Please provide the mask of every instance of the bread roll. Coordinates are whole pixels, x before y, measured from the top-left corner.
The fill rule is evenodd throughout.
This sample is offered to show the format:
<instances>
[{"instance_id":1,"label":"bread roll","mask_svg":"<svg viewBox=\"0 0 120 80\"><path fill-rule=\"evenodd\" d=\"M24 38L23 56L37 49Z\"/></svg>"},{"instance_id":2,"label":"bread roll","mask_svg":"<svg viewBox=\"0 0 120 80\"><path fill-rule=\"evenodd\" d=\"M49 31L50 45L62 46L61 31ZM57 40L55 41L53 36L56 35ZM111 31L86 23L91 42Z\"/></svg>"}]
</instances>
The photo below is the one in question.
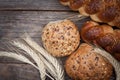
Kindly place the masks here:
<instances>
[{"instance_id":1,"label":"bread roll","mask_svg":"<svg viewBox=\"0 0 120 80\"><path fill-rule=\"evenodd\" d=\"M112 74L113 68L112 66L107 59L98 54L97 53L99 52L95 52L93 47L85 43L84 43L80 45L79 49L75 52L66 60L65 67L67 73L72 79L77 80L110 80L110 78Z\"/></svg>"},{"instance_id":2,"label":"bread roll","mask_svg":"<svg viewBox=\"0 0 120 80\"><path fill-rule=\"evenodd\" d=\"M48 23L44 28L42 32L42 38L43 44L47 51L51 54L56 57L60 57L69 55L74 51L75 51L78 46L80 42L80 35L77 27L74 23L69 20L59 20L61 21L56 21Z\"/></svg>"}]
</instances>

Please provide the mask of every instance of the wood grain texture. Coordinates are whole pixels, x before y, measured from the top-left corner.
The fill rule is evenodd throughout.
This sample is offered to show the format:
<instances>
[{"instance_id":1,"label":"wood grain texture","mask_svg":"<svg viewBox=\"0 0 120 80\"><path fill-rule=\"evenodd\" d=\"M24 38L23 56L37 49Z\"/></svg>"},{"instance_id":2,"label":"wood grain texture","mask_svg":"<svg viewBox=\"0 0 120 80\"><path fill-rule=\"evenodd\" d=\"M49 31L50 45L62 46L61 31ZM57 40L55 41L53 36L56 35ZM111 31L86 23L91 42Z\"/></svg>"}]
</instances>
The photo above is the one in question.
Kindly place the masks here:
<instances>
[{"instance_id":1,"label":"wood grain texture","mask_svg":"<svg viewBox=\"0 0 120 80\"><path fill-rule=\"evenodd\" d=\"M58 10L56 11L61 10L72 11L67 7L62 6L59 2L59 0L0 0L0 10L28 10L26 11L31 10L38 10L36 11L41 10Z\"/></svg>"},{"instance_id":2,"label":"wood grain texture","mask_svg":"<svg viewBox=\"0 0 120 80\"><path fill-rule=\"evenodd\" d=\"M41 43L40 37L42 29L48 22L58 20L64 19L68 17L70 17L77 14L76 12L68 12L64 11L66 12L50 11L0 11L0 33L1 37L0 41L6 42L5 41L6 37L8 39L13 39L11 40L18 38L24 34L24 32L25 32L29 33L32 38L34 38L36 42ZM2 71L5 67L5 71L0 72L0 80L37 80L41 79L38 77L36 78L34 77L35 75L39 75L38 72L33 72L34 75L31 76L31 72L28 71L30 71L29 69L31 66L19 61L17 61L17 60L5 57L0 57L0 68ZM22 66L20 65L22 64L27 67L28 67L28 69L24 69L22 72L21 69L23 68L18 66ZM80 26L83 21L84 23L84 19L81 23L81 21L76 22L76 24ZM9 72L9 67L10 69L12 64L12 68L13 67ZM0 48L1 48L4 46L1 44ZM27 74L25 76L21 74ZM69 80L67 76L66 79L67 80ZM3 73L7 73L7 75L5 74ZM10 66L6 66L9 65L10 65ZM17 68L19 67L19 69ZM14 67L14 71L13 69ZM33 67L32 69L34 69ZM21 73L20 75L19 73L20 73Z\"/></svg>"},{"instance_id":3,"label":"wood grain texture","mask_svg":"<svg viewBox=\"0 0 120 80\"><path fill-rule=\"evenodd\" d=\"M64 19L75 15L79 14L78 12L74 12L69 9L68 7L62 6L59 2L59 0L0 0L0 42L4 42L7 40L5 39L13 40L17 38L18 38L24 34L24 32L27 32L37 43L41 44L41 40L40 38L41 32L44 26L45 25L49 22L52 21ZM0 80L40 80L39 74L37 70L33 67L32 66L16 60L14 59L9 58L5 57L0 57ZM82 23L89 19L85 19L83 20L74 22L78 25L79 29L80 28ZM70 80L70 79L65 73L65 80ZM3 50L3 44L0 44L0 50ZM65 60L65 58L62 59ZM46 79L49 80L51 79Z\"/></svg>"},{"instance_id":4,"label":"wood grain texture","mask_svg":"<svg viewBox=\"0 0 120 80\"><path fill-rule=\"evenodd\" d=\"M0 14L0 31L1 29L0 33L2 38L16 38L22 35L25 31L29 33L29 34L35 38L39 38L40 37L41 31L44 26L45 25L49 22L51 21L60 20L73 16L79 14L75 12L56 12L40 11L13 11L15 12L9 11L1 11ZM87 21L85 20L80 20L82 21L77 21L76 23L80 28L82 23L83 24L84 21ZM3 35L5 36L2 36Z\"/></svg>"},{"instance_id":5,"label":"wood grain texture","mask_svg":"<svg viewBox=\"0 0 120 80\"><path fill-rule=\"evenodd\" d=\"M47 23L51 21L60 20L73 16L79 14L75 12L58 12L54 11L56 12L48 11L50 12L46 11L0 11L0 39L2 43L3 40L3 42L7 41L4 39L10 39L10 40L12 39L13 40L20 37L21 36L26 32L34 39L36 40L36 42L40 44L41 42L40 35L41 37L41 32L43 28ZM19 61L15 61L4 57L1 58L0 56L0 62L4 62L6 61L10 63L11 62L17 62ZM83 23L87 20L89 19L83 19L85 20L77 21L75 22L78 27L80 28ZM1 45L0 48L0 50L3 46L4 45L0 44Z\"/></svg>"},{"instance_id":6,"label":"wood grain texture","mask_svg":"<svg viewBox=\"0 0 120 80\"><path fill-rule=\"evenodd\" d=\"M37 71L33 66L26 64L0 64L0 80L40 80L39 77L38 69Z\"/></svg>"}]
</instances>

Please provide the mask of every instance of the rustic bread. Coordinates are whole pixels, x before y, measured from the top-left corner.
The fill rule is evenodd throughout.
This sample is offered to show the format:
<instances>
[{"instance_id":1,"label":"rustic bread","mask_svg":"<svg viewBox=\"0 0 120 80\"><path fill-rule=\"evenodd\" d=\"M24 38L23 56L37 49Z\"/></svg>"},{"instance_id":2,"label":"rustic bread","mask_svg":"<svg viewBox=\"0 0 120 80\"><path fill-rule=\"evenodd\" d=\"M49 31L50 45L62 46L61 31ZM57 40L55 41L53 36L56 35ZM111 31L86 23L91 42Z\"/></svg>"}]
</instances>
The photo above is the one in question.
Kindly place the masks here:
<instances>
[{"instance_id":1,"label":"rustic bread","mask_svg":"<svg viewBox=\"0 0 120 80\"><path fill-rule=\"evenodd\" d=\"M81 31L81 36L82 38L85 42L94 44L99 46L103 48L114 56L115 54L116 56L116 52L118 56L119 54L119 57L115 57L120 60L120 30L118 29L113 29L111 26L107 25L100 25L95 22L91 21L88 21L82 26Z\"/></svg>"},{"instance_id":2,"label":"rustic bread","mask_svg":"<svg viewBox=\"0 0 120 80\"><path fill-rule=\"evenodd\" d=\"M85 43L82 43L77 51L70 55L70 57L66 60L65 67L66 71L69 76L75 80L110 80L110 78L112 74L113 68L112 66L107 59L98 54L97 53L99 52L95 52L93 47Z\"/></svg>"},{"instance_id":3,"label":"rustic bread","mask_svg":"<svg viewBox=\"0 0 120 80\"><path fill-rule=\"evenodd\" d=\"M56 21L48 23L44 28L42 32L42 38L43 44L47 51L54 56L59 57L70 55L73 51L75 51L78 46L80 42L80 35L77 27L74 23L69 20L59 20L61 21Z\"/></svg>"}]
</instances>

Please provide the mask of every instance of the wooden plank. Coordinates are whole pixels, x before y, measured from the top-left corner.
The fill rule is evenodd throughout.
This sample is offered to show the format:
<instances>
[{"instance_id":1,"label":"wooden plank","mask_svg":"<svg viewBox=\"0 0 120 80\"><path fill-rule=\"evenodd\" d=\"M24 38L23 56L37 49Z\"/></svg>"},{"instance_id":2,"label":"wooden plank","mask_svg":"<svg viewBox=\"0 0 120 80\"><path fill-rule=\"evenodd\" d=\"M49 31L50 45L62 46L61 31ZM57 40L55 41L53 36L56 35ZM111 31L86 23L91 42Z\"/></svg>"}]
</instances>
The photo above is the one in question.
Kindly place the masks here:
<instances>
[{"instance_id":1,"label":"wooden plank","mask_svg":"<svg viewBox=\"0 0 120 80\"><path fill-rule=\"evenodd\" d=\"M4 57L0 57L0 63L13 63L20 64L24 62L22 62L12 58Z\"/></svg>"},{"instance_id":2,"label":"wooden plank","mask_svg":"<svg viewBox=\"0 0 120 80\"><path fill-rule=\"evenodd\" d=\"M37 71L33 66L26 64L11 64L5 63L7 64L1 64L0 62L0 80L40 80L38 69Z\"/></svg>"},{"instance_id":3,"label":"wooden plank","mask_svg":"<svg viewBox=\"0 0 120 80\"><path fill-rule=\"evenodd\" d=\"M0 63L0 80L41 80L39 76L40 76L38 70L33 67L33 66L26 64L13 64L3 63L5 64ZM67 76L69 75L65 74L65 80L72 80ZM46 80L50 80L47 76L46 79Z\"/></svg>"},{"instance_id":4,"label":"wooden plank","mask_svg":"<svg viewBox=\"0 0 120 80\"><path fill-rule=\"evenodd\" d=\"M41 11L13 11L15 12L11 11L0 11L0 33L2 38L15 38L21 36L25 31L27 32L32 36L36 38L39 38L43 27L44 27L44 25L51 21L60 20L73 16L78 15L78 13L76 12L53 12L43 11L45 12ZM87 20L89 19L86 19L84 20L74 22L80 27L81 27L81 24Z\"/></svg>"},{"instance_id":5,"label":"wooden plank","mask_svg":"<svg viewBox=\"0 0 120 80\"><path fill-rule=\"evenodd\" d=\"M78 15L78 13L76 12L53 12L43 11L45 12L41 11L0 11L0 41L3 41L4 42L6 38L11 40L12 38L12 40L18 38L24 34L24 32L27 32L34 40L40 44L41 42L40 36L41 34L42 29L44 26L46 24L51 21L60 20L76 15ZM20 63L22 62L16 61L16 60L4 57L0 57L0 62L5 63L5 62L10 63ZM87 19L83 20L74 22L80 27L81 27L81 23L82 25ZM0 46L1 44L0 48L4 47L3 46L1 43Z\"/></svg>"},{"instance_id":6,"label":"wooden plank","mask_svg":"<svg viewBox=\"0 0 120 80\"><path fill-rule=\"evenodd\" d=\"M11 63L7 64L9 63L3 63L5 64L0 63L0 80L40 80L39 74L38 70L33 67L33 66L26 64L9 64ZM114 72L110 79L111 80L117 80L115 78L115 74ZM70 78L66 73L65 76L65 80L73 80L71 79ZM47 76L46 80L50 80Z\"/></svg>"},{"instance_id":7,"label":"wooden plank","mask_svg":"<svg viewBox=\"0 0 120 80\"><path fill-rule=\"evenodd\" d=\"M68 7L64 7L64 6L60 4L59 0L0 0L0 10L66 10L71 11Z\"/></svg>"}]
</instances>

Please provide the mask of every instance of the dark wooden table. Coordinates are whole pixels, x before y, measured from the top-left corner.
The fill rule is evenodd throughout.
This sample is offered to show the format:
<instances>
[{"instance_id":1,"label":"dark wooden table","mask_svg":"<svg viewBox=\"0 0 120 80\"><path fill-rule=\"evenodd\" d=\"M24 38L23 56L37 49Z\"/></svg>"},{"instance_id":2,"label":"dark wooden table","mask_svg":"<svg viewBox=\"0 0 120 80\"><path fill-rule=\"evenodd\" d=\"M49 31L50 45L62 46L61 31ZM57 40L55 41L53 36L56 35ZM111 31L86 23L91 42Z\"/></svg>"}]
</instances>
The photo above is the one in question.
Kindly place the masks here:
<instances>
[{"instance_id":1,"label":"dark wooden table","mask_svg":"<svg viewBox=\"0 0 120 80\"><path fill-rule=\"evenodd\" d=\"M41 31L45 24L46 24L51 21L59 20L67 18L75 15L79 13L71 11L68 7L66 7L62 6L59 2L59 0L0 0L0 41L3 41L4 43L4 39L14 39L18 38L26 32L39 43L40 41L40 37ZM0 80L40 80L38 71L33 67L32 66L13 59L4 57L0 57ZM77 21L76 23L80 28L80 25L86 20L80 20L82 21ZM0 45L1 48L4 45Z\"/></svg>"}]
</instances>

